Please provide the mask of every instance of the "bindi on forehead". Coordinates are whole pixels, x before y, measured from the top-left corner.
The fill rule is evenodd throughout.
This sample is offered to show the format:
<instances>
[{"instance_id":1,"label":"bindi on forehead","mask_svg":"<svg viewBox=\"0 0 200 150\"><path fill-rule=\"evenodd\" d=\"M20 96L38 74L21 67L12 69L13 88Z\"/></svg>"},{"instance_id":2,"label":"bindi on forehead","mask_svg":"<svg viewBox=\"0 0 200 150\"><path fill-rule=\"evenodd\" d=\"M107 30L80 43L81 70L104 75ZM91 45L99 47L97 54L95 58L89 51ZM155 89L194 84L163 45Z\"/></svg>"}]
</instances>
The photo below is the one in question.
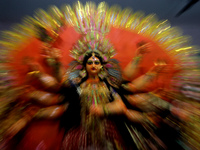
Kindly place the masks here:
<instances>
[{"instance_id":1,"label":"bindi on forehead","mask_svg":"<svg viewBox=\"0 0 200 150\"><path fill-rule=\"evenodd\" d=\"M92 61L99 60L97 57L93 56L88 59L89 60L94 60Z\"/></svg>"},{"instance_id":2,"label":"bindi on forehead","mask_svg":"<svg viewBox=\"0 0 200 150\"><path fill-rule=\"evenodd\" d=\"M94 57L90 57L87 62L88 65L95 64L95 65L99 65L100 63L99 59L96 57L92 58Z\"/></svg>"}]
</instances>

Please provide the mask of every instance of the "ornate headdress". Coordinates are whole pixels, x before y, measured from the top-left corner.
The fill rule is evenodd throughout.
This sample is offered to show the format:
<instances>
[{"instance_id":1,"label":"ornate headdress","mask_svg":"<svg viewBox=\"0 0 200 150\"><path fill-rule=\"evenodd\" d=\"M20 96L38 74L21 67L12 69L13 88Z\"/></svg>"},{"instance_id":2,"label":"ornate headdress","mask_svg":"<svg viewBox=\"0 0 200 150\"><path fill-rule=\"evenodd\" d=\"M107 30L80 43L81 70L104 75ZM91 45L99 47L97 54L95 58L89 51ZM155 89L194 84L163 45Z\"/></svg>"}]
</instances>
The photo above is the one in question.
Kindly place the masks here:
<instances>
[{"instance_id":1,"label":"ornate headdress","mask_svg":"<svg viewBox=\"0 0 200 150\"><path fill-rule=\"evenodd\" d=\"M71 56L77 61L73 61L73 63L71 63L70 71L68 71L69 75L68 74L69 79L73 80L74 81L81 81L76 79L80 79L86 77L86 72L83 65L83 61L84 59L89 53L94 52L98 53L102 59L102 66L103 66L98 76L102 79L106 78L109 83L110 84L115 87L119 87L121 83L121 71L119 66L117 60L111 58L116 54L114 49L111 43L105 38L104 34L99 33L99 31L89 31L85 34L84 34L82 38L76 43L71 51Z\"/></svg>"},{"instance_id":2,"label":"ornate headdress","mask_svg":"<svg viewBox=\"0 0 200 150\"><path fill-rule=\"evenodd\" d=\"M68 71L69 75L68 74L69 79L77 81L81 81L80 80L76 80L82 78L86 76L86 73L84 69L83 62L84 59L86 55L92 52L92 51L98 53L102 59L103 63L102 66L103 66L99 74L100 78L106 78L109 83L110 84L115 87L119 86L121 82L121 71L119 66L117 60L111 58L116 54L114 49L111 43L107 40L105 36L108 31L109 33L109 27L106 22L106 19L107 7L105 3L101 3L98 7L93 3L87 3L87 6L85 7L79 2L78 2L75 8L73 9L75 9L74 13L68 13L66 12L70 11L70 7L67 7L65 14L70 14L70 16L66 18L72 18L72 20L67 20L72 24L76 22L79 25L75 28L81 35L82 33L82 38L76 43L70 52L71 52L71 57L72 57L76 60L71 63L70 71Z\"/></svg>"},{"instance_id":3,"label":"ornate headdress","mask_svg":"<svg viewBox=\"0 0 200 150\"><path fill-rule=\"evenodd\" d=\"M71 17L77 20L78 25L76 28L77 31L83 35L82 37L76 44L71 51L71 56L75 59L80 63L82 62L84 57L87 53L91 51L95 51L100 54L104 62L107 62L110 58L114 56L115 52L112 45L109 42L105 37L105 35L109 30L105 22L105 16L107 9L106 11L105 3L101 3L96 9L96 5L93 3L87 3L87 6L85 7L79 2L78 2L75 8L75 13L71 16L77 16L75 17Z\"/></svg>"},{"instance_id":4,"label":"ornate headdress","mask_svg":"<svg viewBox=\"0 0 200 150\"><path fill-rule=\"evenodd\" d=\"M113 47L105 37L100 34L96 32L89 32L81 38L82 39L78 41L70 52L71 52L71 56L75 59L80 63L83 63L83 60L85 56L89 53L93 51L93 52L97 52L101 57L104 63L109 62L107 61L115 55L115 51Z\"/></svg>"}]
</instances>

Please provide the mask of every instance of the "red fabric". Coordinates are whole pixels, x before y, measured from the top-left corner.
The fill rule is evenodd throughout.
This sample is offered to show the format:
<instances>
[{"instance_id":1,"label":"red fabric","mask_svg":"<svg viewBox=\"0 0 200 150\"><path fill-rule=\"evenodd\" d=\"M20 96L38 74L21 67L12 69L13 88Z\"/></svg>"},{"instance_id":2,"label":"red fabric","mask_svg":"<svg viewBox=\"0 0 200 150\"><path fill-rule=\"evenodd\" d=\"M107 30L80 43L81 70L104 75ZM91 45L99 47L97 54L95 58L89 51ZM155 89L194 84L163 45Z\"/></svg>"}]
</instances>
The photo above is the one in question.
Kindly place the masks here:
<instances>
[{"instance_id":1,"label":"red fabric","mask_svg":"<svg viewBox=\"0 0 200 150\"><path fill-rule=\"evenodd\" d=\"M76 42L80 39L81 35L76 32L73 27L65 27L67 28L63 28L63 30L62 30L58 39L54 44L55 47L61 49L62 53L62 56L61 61L63 65L67 68L69 63L74 59L71 57L70 56L70 51L73 47Z\"/></svg>"},{"instance_id":2,"label":"red fabric","mask_svg":"<svg viewBox=\"0 0 200 150\"><path fill-rule=\"evenodd\" d=\"M41 42L35 38L30 38L32 39L28 39L23 43L16 48L15 51L12 52L12 54L10 54L10 60L9 64L12 68L14 71L13 73L16 78L17 83L20 84L24 83L25 79L25 76L28 70L27 66L26 65L26 59L30 59L30 57L32 61L38 61L39 57L38 52L39 54L39 49L41 45Z\"/></svg>"},{"instance_id":3,"label":"red fabric","mask_svg":"<svg viewBox=\"0 0 200 150\"><path fill-rule=\"evenodd\" d=\"M109 33L106 38L108 38L111 43L112 43L114 47L117 52L117 56L113 57L120 61L120 66L123 68L132 60L136 53L136 44L139 42L143 41L151 43L151 48L149 52L144 55L144 58L140 65L140 71L137 76L138 77L143 74L147 72L150 68L154 66L154 62L158 59L164 60L167 62L167 66L165 68L160 74L158 78L149 86L148 85L147 89L152 90L158 87L163 87L168 88L170 84L170 81L176 70L174 68L174 64L178 62L168 54L167 55L166 51L162 48L154 41L152 39L124 29L115 28L113 27Z\"/></svg>"},{"instance_id":4,"label":"red fabric","mask_svg":"<svg viewBox=\"0 0 200 150\"><path fill-rule=\"evenodd\" d=\"M41 121L36 121L31 124L27 129L24 134L22 139L18 145L17 145L16 149L21 150L51 150L49 149L55 150L59 150L60 148L64 133L64 130L60 130L59 127L59 121L53 120L43 120Z\"/></svg>"}]
</instances>

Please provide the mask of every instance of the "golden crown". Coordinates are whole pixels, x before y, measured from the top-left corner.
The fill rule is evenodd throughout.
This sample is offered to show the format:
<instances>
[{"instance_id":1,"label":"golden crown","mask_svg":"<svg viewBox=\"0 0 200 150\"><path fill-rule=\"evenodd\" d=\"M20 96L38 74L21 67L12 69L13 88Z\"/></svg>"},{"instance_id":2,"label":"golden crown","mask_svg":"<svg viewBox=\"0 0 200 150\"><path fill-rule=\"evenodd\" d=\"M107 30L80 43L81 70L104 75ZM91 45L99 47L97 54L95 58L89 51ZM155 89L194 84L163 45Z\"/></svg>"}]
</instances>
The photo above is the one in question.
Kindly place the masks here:
<instances>
[{"instance_id":1,"label":"golden crown","mask_svg":"<svg viewBox=\"0 0 200 150\"><path fill-rule=\"evenodd\" d=\"M111 43L101 34L97 31L91 31L84 35L83 35L81 39L75 44L73 48L70 52L72 57L78 61L80 63L82 63L85 56L86 55L92 51L99 53L102 58L103 62L107 62L109 59L115 55L115 51Z\"/></svg>"}]
</instances>

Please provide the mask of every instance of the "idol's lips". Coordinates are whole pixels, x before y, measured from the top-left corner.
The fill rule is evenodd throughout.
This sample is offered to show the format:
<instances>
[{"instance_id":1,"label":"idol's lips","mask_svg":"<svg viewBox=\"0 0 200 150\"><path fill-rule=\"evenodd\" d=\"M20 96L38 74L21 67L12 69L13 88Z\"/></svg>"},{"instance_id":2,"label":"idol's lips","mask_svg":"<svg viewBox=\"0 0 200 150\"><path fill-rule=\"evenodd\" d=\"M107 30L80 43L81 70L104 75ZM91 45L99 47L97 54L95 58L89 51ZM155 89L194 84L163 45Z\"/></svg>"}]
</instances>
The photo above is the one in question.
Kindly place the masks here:
<instances>
[{"instance_id":1,"label":"idol's lips","mask_svg":"<svg viewBox=\"0 0 200 150\"><path fill-rule=\"evenodd\" d=\"M92 70L96 70L96 68L92 68Z\"/></svg>"}]
</instances>

